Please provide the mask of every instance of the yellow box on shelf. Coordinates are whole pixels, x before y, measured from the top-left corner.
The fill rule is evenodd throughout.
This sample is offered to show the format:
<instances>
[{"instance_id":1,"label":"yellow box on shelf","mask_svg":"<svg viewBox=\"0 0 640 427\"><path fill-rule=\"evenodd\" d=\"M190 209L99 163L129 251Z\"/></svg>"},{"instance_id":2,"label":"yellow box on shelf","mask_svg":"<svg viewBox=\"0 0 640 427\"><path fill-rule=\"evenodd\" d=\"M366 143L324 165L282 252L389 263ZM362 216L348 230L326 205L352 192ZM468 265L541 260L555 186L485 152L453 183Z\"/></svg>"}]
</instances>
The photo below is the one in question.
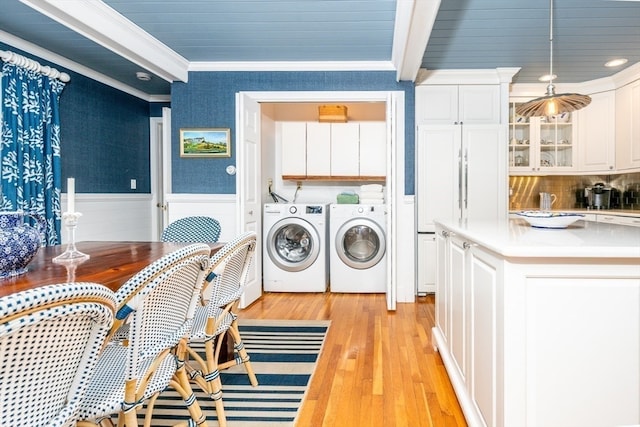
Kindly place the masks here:
<instances>
[{"instance_id":1,"label":"yellow box on shelf","mask_svg":"<svg viewBox=\"0 0 640 427\"><path fill-rule=\"evenodd\" d=\"M318 122L347 122L347 107L343 105L322 105L318 107L319 113Z\"/></svg>"}]
</instances>

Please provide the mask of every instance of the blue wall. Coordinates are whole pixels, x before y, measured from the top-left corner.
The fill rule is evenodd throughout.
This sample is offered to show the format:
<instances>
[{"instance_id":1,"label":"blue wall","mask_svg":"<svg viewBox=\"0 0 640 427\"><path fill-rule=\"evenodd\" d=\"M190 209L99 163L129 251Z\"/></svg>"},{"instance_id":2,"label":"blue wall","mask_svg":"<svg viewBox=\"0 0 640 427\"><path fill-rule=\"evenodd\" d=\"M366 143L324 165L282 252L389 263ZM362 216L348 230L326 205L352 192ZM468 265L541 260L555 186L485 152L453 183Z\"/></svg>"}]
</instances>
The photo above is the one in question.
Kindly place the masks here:
<instances>
[{"instance_id":1,"label":"blue wall","mask_svg":"<svg viewBox=\"0 0 640 427\"><path fill-rule=\"evenodd\" d=\"M77 74L72 74L71 79L62 93L60 101L61 111L61 149L63 177L74 176L76 180L76 191L94 193L151 193L149 148L150 130L149 119L150 111L148 102L132 96ZM130 190L130 179L137 179L137 190Z\"/></svg>"},{"instance_id":2,"label":"blue wall","mask_svg":"<svg viewBox=\"0 0 640 427\"><path fill-rule=\"evenodd\" d=\"M405 91L405 159L406 163L405 182L405 194L414 194L414 116L414 86L412 82L396 82L396 72L379 72L189 72L189 83L173 83L171 96L172 120L172 192L177 193L235 194L235 176L228 175L225 171L227 165L236 164L235 155L235 93L242 91ZM179 129L197 127L230 128L232 137L231 159L225 158L186 159L179 156Z\"/></svg>"},{"instance_id":3,"label":"blue wall","mask_svg":"<svg viewBox=\"0 0 640 427\"><path fill-rule=\"evenodd\" d=\"M1 50L10 50L56 68L69 74L72 78L66 85L60 97L61 143L61 157L63 184L63 191L66 191L66 177L76 177L76 191L82 193L150 193L149 130L149 120L151 108L148 102L115 89L91 79L0 42ZM133 178L137 179L137 190L130 190L130 181Z\"/></svg>"}]
</instances>

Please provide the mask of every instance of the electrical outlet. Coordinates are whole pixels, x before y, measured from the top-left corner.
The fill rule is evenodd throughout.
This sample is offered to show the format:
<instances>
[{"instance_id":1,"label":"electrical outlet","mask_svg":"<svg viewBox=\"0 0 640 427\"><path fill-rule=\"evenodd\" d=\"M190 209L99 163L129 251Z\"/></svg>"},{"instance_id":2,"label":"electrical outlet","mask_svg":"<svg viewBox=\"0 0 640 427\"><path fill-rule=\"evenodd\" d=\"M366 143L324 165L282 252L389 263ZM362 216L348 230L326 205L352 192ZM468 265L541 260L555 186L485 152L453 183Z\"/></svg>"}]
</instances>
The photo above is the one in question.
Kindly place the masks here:
<instances>
[{"instance_id":1,"label":"electrical outlet","mask_svg":"<svg viewBox=\"0 0 640 427\"><path fill-rule=\"evenodd\" d=\"M302 182L301 181L297 181L297 189L300 190L302 186Z\"/></svg>"},{"instance_id":2,"label":"electrical outlet","mask_svg":"<svg viewBox=\"0 0 640 427\"><path fill-rule=\"evenodd\" d=\"M273 181L270 177L267 182L267 183L270 188L273 184Z\"/></svg>"}]
</instances>

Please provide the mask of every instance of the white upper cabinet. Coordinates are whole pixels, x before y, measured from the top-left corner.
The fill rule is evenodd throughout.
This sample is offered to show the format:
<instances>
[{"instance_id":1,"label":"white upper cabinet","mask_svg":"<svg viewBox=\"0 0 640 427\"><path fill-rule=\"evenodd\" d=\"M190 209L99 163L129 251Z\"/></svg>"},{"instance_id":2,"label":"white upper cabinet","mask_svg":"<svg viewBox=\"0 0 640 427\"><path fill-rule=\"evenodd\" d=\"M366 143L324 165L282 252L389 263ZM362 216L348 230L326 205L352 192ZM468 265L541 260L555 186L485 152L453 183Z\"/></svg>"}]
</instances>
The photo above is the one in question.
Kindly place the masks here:
<instances>
[{"instance_id":1,"label":"white upper cabinet","mask_svg":"<svg viewBox=\"0 0 640 427\"><path fill-rule=\"evenodd\" d=\"M304 176L307 174L307 142L307 128L305 122L280 122L281 148L281 162L283 175Z\"/></svg>"},{"instance_id":2,"label":"white upper cabinet","mask_svg":"<svg viewBox=\"0 0 640 427\"><path fill-rule=\"evenodd\" d=\"M591 95L592 101L587 107L574 113L578 118L578 134L577 138L578 144L578 172L598 172L609 173L616 169L615 160L615 91L607 91Z\"/></svg>"},{"instance_id":3,"label":"white upper cabinet","mask_svg":"<svg viewBox=\"0 0 640 427\"><path fill-rule=\"evenodd\" d=\"M356 123L331 123L331 176L348 176L350 177L359 175L359 125Z\"/></svg>"},{"instance_id":4,"label":"white upper cabinet","mask_svg":"<svg viewBox=\"0 0 640 427\"><path fill-rule=\"evenodd\" d=\"M640 171L640 80L637 80L616 90L616 100L615 105L616 117L615 121L616 157L616 169L624 171Z\"/></svg>"},{"instance_id":5,"label":"white upper cabinet","mask_svg":"<svg viewBox=\"0 0 640 427\"><path fill-rule=\"evenodd\" d=\"M331 123L307 122L307 137L306 141L307 149L307 163L306 172L307 176L327 176L331 174Z\"/></svg>"},{"instance_id":6,"label":"white upper cabinet","mask_svg":"<svg viewBox=\"0 0 640 427\"><path fill-rule=\"evenodd\" d=\"M416 87L416 125L427 124L500 124L500 85L425 85Z\"/></svg>"},{"instance_id":7,"label":"white upper cabinet","mask_svg":"<svg viewBox=\"0 0 640 427\"><path fill-rule=\"evenodd\" d=\"M279 122L281 143L281 153L282 175L287 179L297 179L334 180L342 178L361 180L384 180L387 165L386 160L387 130L385 122L371 122L332 123L306 122Z\"/></svg>"},{"instance_id":8,"label":"white upper cabinet","mask_svg":"<svg viewBox=\"0 0 640 427\"><path fill-rule=\"evenodd\" d=\"M366 176L379 177L386 175L386 142L387 131L385 122L360 122L360 129L359 160L359 176Z\"/></svg>"},{"instance_id":9,"label":"white upper cabinet","mask_svg":"<svg viewBox=\"0 0 640 427\"><path fill-rule=\"evenodd\" d=\"M551 117L536 117L526 118L515 114L516 107L527 100L514 99L510 101L509 116L509 170L512 175L522 175L559 174L576 171L576 134L575 117L574 113L564 113Z\"/></svg>"}]
</instances>

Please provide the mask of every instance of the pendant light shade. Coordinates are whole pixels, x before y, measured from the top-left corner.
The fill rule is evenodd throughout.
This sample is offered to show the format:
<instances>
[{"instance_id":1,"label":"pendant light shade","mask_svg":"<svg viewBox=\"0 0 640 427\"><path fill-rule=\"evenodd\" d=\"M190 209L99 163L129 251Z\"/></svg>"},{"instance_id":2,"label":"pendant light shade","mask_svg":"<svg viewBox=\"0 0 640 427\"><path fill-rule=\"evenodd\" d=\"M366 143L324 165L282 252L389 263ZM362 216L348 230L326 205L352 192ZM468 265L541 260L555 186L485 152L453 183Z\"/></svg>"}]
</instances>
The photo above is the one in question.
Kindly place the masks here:
<instances>
[{"instance_id":1,"label":"pendant light shade","mask_svg":"<svg viewBox=\"0 0 640 427\"><path fill-rule=\"evenodd\" d=\"M545 116L550 116L562 113L575 111L585 107L590 104L591 100L590 96L573 93L568 93L558 94L552 93L551 95L547 95L517 106L516 110L516 114L524 117Z\"/></svg>"},{"instance_id":2,"label":"pendant light shade","mask_svg":"<svg viewBox=\"0 0 640 427\"><path fill-rule=\"evenodd\" d=\"M555 94L555 87L552 83L553 73L553 0L550 0L550 25L549 23L550 59L549 82L546 95L532 100L516 107L516 114L524 117L545 116L549 116L567 112L572 112L585 107L590 104L591 100L590 96L572 93Z\"/></svg>"}]
</instances>

